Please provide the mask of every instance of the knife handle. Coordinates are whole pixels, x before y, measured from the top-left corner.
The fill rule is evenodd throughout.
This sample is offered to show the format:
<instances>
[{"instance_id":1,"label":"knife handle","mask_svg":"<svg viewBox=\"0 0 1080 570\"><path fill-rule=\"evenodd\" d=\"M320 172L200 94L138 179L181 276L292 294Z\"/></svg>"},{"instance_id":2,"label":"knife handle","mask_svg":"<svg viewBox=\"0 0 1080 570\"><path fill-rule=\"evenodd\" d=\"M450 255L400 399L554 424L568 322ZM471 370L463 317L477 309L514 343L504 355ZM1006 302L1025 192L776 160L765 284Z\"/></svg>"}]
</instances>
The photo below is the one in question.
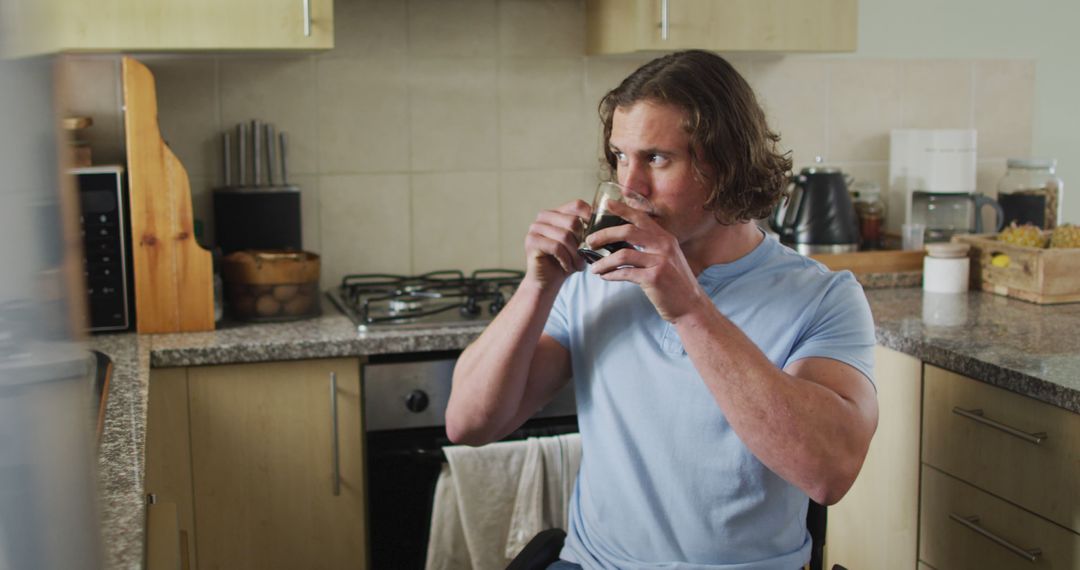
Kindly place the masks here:
<instances>
[{"instance_id":1,"label":"knife handle","mask_svg":"<svg viewBox=\"0 0 1080 570\"><path fill-rule=\"evenodd\" d=\"M232 174L231 165L232 161L231 142L230 132L226 130L223 133L222 139L223 159L223 178L224 186L228 187L232 185Z\"/></svg>"},{"instance_id":2,"label":"knife handle","mask_svg":"<svg viewBox=\"0 0 1080 570\"><path fill-rule=\"evenodd\" d=\"M287 168L287 136L285 132L279 132L280 150L281 174L281 181L282 185L288 185Z\"/></svg>"},{"instance_id":3,"label":"knife handle","mask_svg":"<svg viewBox=\"0 0 1080 570\"><path fill-rule=\"evenodd\" d=\"M276 148L275 141L274 128L272 124L268 123L264 125L264 134L267 158L267 181L269 186L275 186L276 155L275 148Z\"/></svg>"},{"instance_id":4,"label":"knife handle","mask_svg":"<svg viewBox=\"0 0 1080 570\"><path fill-rule=\"evenodd\" d=\"M247 126L244 122L237 125L237 142L238 146L237 150L238 170L238 183L241 188L247 185L247 142L248 138L247 131Z\"/></svg>"},{"instance_id":5,"label":"knife handle","mask_svg":"<svg viewBox=\"0 0 1080 570\"><path fill-rule=\"evenodd\" d=\"M251 125L252 147L253 179L253 185L257 187L262 185L262 124L257 120L252 120Z\"/></svg>"}]
</instances>

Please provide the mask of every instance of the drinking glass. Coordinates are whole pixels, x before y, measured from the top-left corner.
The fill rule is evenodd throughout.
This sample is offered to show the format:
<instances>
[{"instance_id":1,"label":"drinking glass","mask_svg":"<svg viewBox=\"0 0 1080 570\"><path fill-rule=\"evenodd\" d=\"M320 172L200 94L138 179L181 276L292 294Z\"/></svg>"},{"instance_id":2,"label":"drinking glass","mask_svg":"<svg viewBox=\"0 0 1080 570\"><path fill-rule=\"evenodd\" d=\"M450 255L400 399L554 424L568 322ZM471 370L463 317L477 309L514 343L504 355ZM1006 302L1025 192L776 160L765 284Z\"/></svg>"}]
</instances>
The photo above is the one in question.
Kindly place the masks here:
<instances>
[{"instance_id":1,"label":"drinking glass","mask_svg":"<svg viewBox=\"0 0 1080 570\"><path fill-rule=\"evenodd\" d=\"M904 223L901 228L902 250L923 250L924 238L926 228L926 224L920 223Z\"/></svg>"},{"instance_id":2,"label":"drinking glass","mask_svg":"<svg viewBox=\"0 0 1080 570\"><path fill-rule=\"evenodd\" d=\"M593 233L602 229L629 223L628 221L611 213L609 203L614 202L621 202L639 210L650 213L654 212L654 208L647 198L625 187L613 182L602 182L598 186L592 205L592 213L582 232L578 251L588 263L592 263L619 250L633 246L627 242L621 241L606 244L596 249L591 248L585 243L585 239Z\"/></svg>"}]
</instances>

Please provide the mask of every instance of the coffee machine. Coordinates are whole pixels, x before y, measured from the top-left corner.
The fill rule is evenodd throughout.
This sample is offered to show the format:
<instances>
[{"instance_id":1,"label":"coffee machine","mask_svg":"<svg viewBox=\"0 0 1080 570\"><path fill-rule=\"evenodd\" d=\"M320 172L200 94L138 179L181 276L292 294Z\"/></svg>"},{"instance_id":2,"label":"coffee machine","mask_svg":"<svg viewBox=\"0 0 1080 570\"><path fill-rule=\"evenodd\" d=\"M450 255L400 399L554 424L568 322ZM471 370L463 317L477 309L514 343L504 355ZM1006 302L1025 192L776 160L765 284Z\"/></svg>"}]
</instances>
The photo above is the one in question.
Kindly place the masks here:
<instances>
[{"instance_id":1,"label":"coffee machine","mask_svg":"<svg viewBox=\"0 0 1080 570\"><path fill-rule=\"evenodd\" d=\"M902 223L922 223L926 229L925 241L948 241L954 233L984 232L982 220L983 206L991 206L995 212L994 232L1000 228L1004 217L997 202L976 192L976 146L977 132L973 129L895 129L890 132L890 211L903 214L902 219L894 213L886 222L887 228L897 233Z\"/></svg>"}]
</instances>

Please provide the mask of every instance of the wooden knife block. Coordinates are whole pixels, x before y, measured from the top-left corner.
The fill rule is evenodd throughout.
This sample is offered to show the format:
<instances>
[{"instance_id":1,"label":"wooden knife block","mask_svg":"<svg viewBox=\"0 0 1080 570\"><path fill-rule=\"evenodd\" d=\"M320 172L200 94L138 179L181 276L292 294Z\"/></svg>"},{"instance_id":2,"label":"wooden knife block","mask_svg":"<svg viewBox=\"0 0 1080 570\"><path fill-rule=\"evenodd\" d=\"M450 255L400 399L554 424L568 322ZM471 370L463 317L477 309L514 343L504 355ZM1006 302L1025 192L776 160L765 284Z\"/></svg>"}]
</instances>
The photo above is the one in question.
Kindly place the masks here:
<instances>
[{"instance_id":1,"label":"wooden knife block","mask_svg":"<svg viewBox=\"0 0 1080 570\"><path fill-rule=\"evenodd\" d=\"M211 254L195 242L190 183L186 170L160 136L154 78L149 69L133 58L123 57L122 62L122 77L125 106L125 128L128 169L137 331L141 333L161 333L207 331L214 329L213 271Z\"/></svg>"}]
</instances>

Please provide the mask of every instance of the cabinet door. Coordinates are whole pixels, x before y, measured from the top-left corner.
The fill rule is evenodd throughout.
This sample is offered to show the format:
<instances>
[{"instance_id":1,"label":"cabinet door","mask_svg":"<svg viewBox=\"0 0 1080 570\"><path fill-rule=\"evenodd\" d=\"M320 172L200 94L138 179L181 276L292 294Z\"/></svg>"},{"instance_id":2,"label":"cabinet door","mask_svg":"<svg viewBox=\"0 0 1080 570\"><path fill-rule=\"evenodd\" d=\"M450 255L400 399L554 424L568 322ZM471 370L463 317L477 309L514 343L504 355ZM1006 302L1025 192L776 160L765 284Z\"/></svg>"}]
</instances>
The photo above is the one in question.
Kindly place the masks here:
<instances>
[{"instance_id":1,"label":"cabinet door","mask_svg":"<svg viewBox=\"0 0 1080 570\"><path fill-rule=\"evenodd\" d=\"M947 473L1080 533L1080 415L961 375L928 365L925 376L925 411L923 419L923 461Z\"/></svg>"},{"instance_id":2,"label":"cabinet door","mask_svg":"<svg viewBox=\"0 0 1080 570\"><path fill-rule=\"evenodd\" d=\"M164 540L168 545L173 537L167 535L175 531L179 544L181 569L195 569L194 519L192 489L192 478L189 431L188 380L186 368L152 369L149 384L146 436L145 469L145 489L147 494L153 495L159 505L175 505L176 528L164 527L159 531L156 525L148 525L148 546L152 552L154 544Z\"/></svg>"},{"instance_id":3,"label":"cabinet door","mask_svg":"<svg viewBox=\"0 0 1080 570\"><path fill-rule=\"evenodd\" d=\"M56 48L62 50L170 50L223 49L327 49L333 47L333 0L307 0L307 13L310 18L310 35L305 35L305 0L105 0L98 2L86 2L82 0L51 0L54 10L53 24L56 28Z\"/></svg>"},{"instance_id":4,"label":"cabinet door","mask_svg":"<svg viewBox=\"0 0 1080 570\"><path fill-rule=\"evenodd\" d=\"M660 51L697 48L720 51L839 52L856 50L857 2L852 0L637 0L632 4L623 0L588 0L587 5L589 53L622 53L632 51Z\"/></svg>"},{"instance_id":5,"label":"cabinet door","mask_svg":"<svg viewBox=\"0 0 1080 570\"><path fill-rule=\"evenodd\" d=\"M1075 569L1080 567L1080 536L928 465L923 465L920 558L933 568L956 570L1001 570L1022 568L1041 569Z\"/></svg>"},{"instance_id":6,"label":"cabinet door","mask_svg":"<svg viewBox=\"0 0 1080 570\"><path fill-rule=\"evenodd\" d=\"M908 570L915 568L917 559L919 468L919 439L922 365L919 359L879 346L875 350L875 378L878 391L879 423L860 474L846 496L837 504L828 508L825 567L839 564L847 568L901 569Z\"/></svg>"},{"instance_id":7,"label":"cabinet door","mask_svg":"<svg viewBox=\"0 0 1080 570\"><path fill-rule=\"evenodd\" d=\"M259 569L332 569L365 567L365 511L360 413L359 364L357 359L322 360L189 368L191 441L198 558L200 568ZM337 391L331 396L331 374L336 375Z\"/></svg>"}]
</instances>

